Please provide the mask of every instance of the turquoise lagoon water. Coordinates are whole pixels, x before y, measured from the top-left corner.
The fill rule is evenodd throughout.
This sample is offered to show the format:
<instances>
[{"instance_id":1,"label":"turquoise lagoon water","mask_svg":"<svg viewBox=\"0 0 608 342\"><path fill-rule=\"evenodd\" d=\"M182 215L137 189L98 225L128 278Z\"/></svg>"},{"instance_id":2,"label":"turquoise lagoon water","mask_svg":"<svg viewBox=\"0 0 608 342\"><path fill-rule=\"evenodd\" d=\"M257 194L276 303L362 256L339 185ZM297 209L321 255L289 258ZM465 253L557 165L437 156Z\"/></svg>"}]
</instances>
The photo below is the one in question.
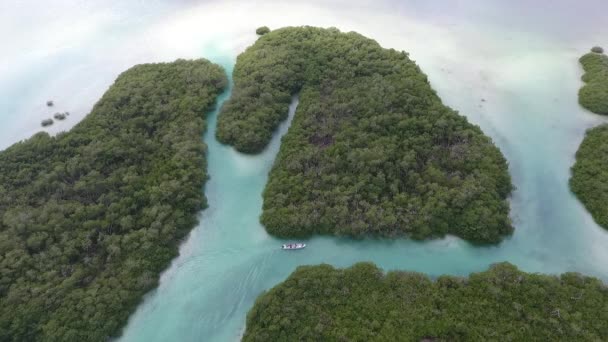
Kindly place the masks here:
<instances>
[{"instance_id":1,"label":"turquoise lagoon water","mask_svg":"<svg viewBox=\"0 0 608 342\"><path fill-rule=\"evenodd\" d=\"M160 288L150 293L131 319L121 340L126 341L225 341L238 340L244 328L245 315L258 294L283 280L299 265L325 263L345 267L359 261L373 261L385 269L413 270L435 275L447 273L461 275L483 270L493 262L509 261L528 271L554 273L576 270L607 278L605 247L608 243L608 233L595 225L567 188L568 166L584 130L581 119L568 120L566 114L556 121L580 126L575 129L560 128L557 124L546 127L546 120L530 120L519 126L509 121L514 136L499 136L497 140L508 157L516 157L521 162L511 162L511 170L518 189L513 196L512 211L517 231L512 237L495 247L475 247L457 238L449 237L445 239L425 242L377 240L359 240L319 237L308 240L309 247L304 251L284 252L278 248L283 241L269 236L257 220L261 210L261 194L271 165L280 145L280 136L287 131L289 122L283 123L270 145L260 156L242 155L216 141L214 135L217 111L209 114L209 130L204 138L208 145L209 171L211 178L205 190L211 206L201 215L201 225L195 229L181 249L181 254L162 276ZM527 99L513 102L496 115L508 115L521 110L521 116L532 113L540 115L552 110L556 105L538 104L531 99L541 95L535 92ZM232 61L217 60L230 72ZM571 109L580 114L575 100L569 100ZM290 112L290 118L297 103L293 102ZM561 142L559 146L550 146L549 142ZM228 91L219 101L224 101L229 95ZM507 143L514 138L518 143Z\"/></svg>"},{"instance_id":2,"label":"turquoise lagoon water","mask_svg":"<svg viewBox=\"0 0 608 342\"><path fill-rule=\"evenodd\" d=\"M2 53L7 62L0 65L0 149L39 130L40 119L52 112L43 105L49 96L56 100L58 110L70 110L74 113L67 122L54 126L50 133L65 129L83 117L119 72L135 63L204 57L220 64L230 73L237 53L254 41L253 28L266 23L272 27L307 24L361 31L386 46L407 50L427 74L445 103L460 111L492 137L508 159L516 189L511 199L511 215L517 231L498 246L476 247L454 237L422 242L318 237L307 240L309 248L296 252L282 252L279 247L284 242L268 235L258 221L264 184L289 122L283 123L267 149L260 155L246 156L218 143L214 137L217 111L208 114L208 129L203 138L208 146L209 181L204 189L210 206L201 215L200 222L180 248L180 255L162 275L159 287L147 295L126 326L120 341L238 341L244 329L246 314L259 294L286 278L299 265L327 263L343 268L359 261L373 261L386 270L413 270L434 276L445 273L463 275L486 269L492 262L509 261L526 271L549 273L576 271L608 279L608 231L598 227L569 190L567 183L575 152L587 128L606 121L579 108L576 97L581 72L576 59L594 44L608 45L608 28L601 28L602 15L608 6L600 1L584 1L573 10L570 1L537 1L533 6L522 0L509 2L457 1L447 8L413 0L397 3L374 1L304 4L262 1L255 5L239 2L150 1L128 6L116 1L100 7L77 1L62 1L41 10L34 2L18 1L0 6L0 43L15 48ZM67 29L60 24L73 16L81 18L73 23L78 29ZM34 22L48 23L42 30L29 29ZM229 90L218 99L220 104L230 96ZM28 21L14 19L27 13ZM290 116L298 103L294 98Z\"/></svg>"}]
</instances>

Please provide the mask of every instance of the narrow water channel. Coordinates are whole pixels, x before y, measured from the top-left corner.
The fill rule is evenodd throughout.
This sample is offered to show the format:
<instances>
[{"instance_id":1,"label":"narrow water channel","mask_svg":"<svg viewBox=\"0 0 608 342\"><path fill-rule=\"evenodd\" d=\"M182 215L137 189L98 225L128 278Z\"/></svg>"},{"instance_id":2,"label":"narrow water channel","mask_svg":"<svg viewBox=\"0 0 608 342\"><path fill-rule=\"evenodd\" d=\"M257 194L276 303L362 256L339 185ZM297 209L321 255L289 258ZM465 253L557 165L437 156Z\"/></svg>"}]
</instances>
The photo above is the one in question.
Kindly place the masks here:
<instances>
[{"instance_id":1,"label":"narrow water channel","mask_svg":"<svg viewBox=\"0 0 608 342\"><path fill-rule=\"evenodd\" d=\"M470 108L469 119L483 127L494 139L510 161L510 170L517 188L512 199L512 216L517 230L513 236L497 246L478 247L454 237L424 242L405 240L355 240L343 238L319 237L308 240L309 248L295 252L280 251L282 241L268 235L258 221L262 204L261 196L267 176L280 145L281 136L287 131L297 105L297 99L290 105L289 120L283 123L267 149L261 155L251 156L241 154L215 141L215 127L218 109L208 115L208 131L204 137L208 150L208 165L211 178L205 190L210 207L202 213L200 224L182 247L180 255L162 276L160 287L150 294L132 317L121 341L237 341L244 328L246 314L259 294L286 278L299 265L325 263L345 267L359 261L373 261L383 268L418 271L433 275L448 274L463 275L486 269L492 262L509 261L526 271L549 273L580 271L608 279L607 257L608 233L595 225L587 213L568 190L567 181L574 152L589 122L576 117L585 115L576 103L577 69L567 68L572 73L570 82L562 82L564 61L548 65L538 77L545 77L559 100L537 101L546 92L534 78L519 81L518 85L525 95L509 97L502 94L492 94L491 115L484 114L487 109ZM235 61L228 56L210 56L230 73ZM455 103L449 91L439 86L439 92L449 105ZM231 95L229 89L219 100L219 105ZM473 105L461 102L462 109Z\"/></svg>"}]
</instances>

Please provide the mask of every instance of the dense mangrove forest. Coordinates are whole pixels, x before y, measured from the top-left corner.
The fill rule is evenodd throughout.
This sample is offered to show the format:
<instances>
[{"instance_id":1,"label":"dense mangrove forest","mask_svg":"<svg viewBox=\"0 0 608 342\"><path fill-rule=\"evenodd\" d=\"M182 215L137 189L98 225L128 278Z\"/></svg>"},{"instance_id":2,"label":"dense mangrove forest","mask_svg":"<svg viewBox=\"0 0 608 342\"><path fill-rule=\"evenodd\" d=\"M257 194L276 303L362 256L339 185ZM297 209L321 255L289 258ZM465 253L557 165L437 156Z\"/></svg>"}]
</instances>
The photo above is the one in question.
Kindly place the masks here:
<instances>
[{"instance_id":1,"label":"dense mangrove forest","mask_svg":"<svg viewBox=\"0 0 608 342\"><path fill-rule=\"evenodd\" d=\"M599 280L574 273L552 276L526 273L507 263L496 264L484 272L471 274L468 278L442 276L434 280L423 274L397 271L385 274L372 263L360 263L346 269L336 269L329 265L301 266L282 283L260 296L248 314L244 341L486 341L490 340L511 341L597 341L608 339L608 287Z\"/></svg>"},{"instance_id":2,"label":"dense mangrove forest","mask_svg":"<svg viewBox=\"0 0 608 342\"><path fill-rule=\"evenodd\" d=\"M576 161L572 169L572 175L569 182L571 190L580 200L598 224L608 229L608 189L608 123L588 130L576 154ZM594 47L591 51L579 59L585 71L582 80L587 83L579 90L579 101L582 106L597 114L608 114L608 58L600 47Z\"/></svg>"},{"instance_id":3,"label":"dense mangrove forest","mask_svg":"<svg viewBox=\"0 0 608 342\"><path fill-rule=\"evenodd\" d=\"M506 160L491 140L476 126L442 103L423 72L404 52L383 48L375 41L353 32L343 33L334 28L290 27L267 32L238 57L234 73L235 88L232 96L220 113L217 132L218 139L242 152L257 153L266 146L277 126L286 116L291 97L299 93L300 102L289 130L284 138L263 195L264 200L261 221L270 233L282 237L301 237L317 233L356 236L371 235L389 237L406 236L422 239L452 234L474 242L495 243L512 232L507 199L512 187Z\"/></svg>"},{"instance_id":4,"label":"dense mangrove forest","mask_svg":"<svg viewBox=\"0 0 608 342\"><path fill-rule=\"evenodd\" d=\"M41 133L0 152L0 341L104 341L118 333L144 293L156 286L159 274L177 254L177 245L197 222L197 213L207 205L202 190L207 177L203 133L205 126L205 113L213 107L217 96L228 84L222 68L205 60L179 60L172 63L138 65L121 74L85 119L68 132L54 137Z\"/></svg>"},{"instance_id":5,"label":"dense mangrove forest","mask_svg":"<svg viewBox=\"0 0 608 342\"><path fill-rule=\"evenodd\" d=\"M591 51L580 58L580 62L584 70L582 79L585 84L579 91L579 103L587 109L597 114L608 115L608 56L604 54L602 47L594 47Z\"/></svg>"},{"instance_id":6,"label":"dense mangrove forest","mask_svg":"<svg viewBox=\"0 0 608 342\"><path fill-rule=\"evenodd\" d=\"M591 214L596 222L608 230L608 124L604 124L587 131L585 137L576 154L576 161L572 169L572 175L569 182L572 190Z\"/></svg>"}]
</instances>

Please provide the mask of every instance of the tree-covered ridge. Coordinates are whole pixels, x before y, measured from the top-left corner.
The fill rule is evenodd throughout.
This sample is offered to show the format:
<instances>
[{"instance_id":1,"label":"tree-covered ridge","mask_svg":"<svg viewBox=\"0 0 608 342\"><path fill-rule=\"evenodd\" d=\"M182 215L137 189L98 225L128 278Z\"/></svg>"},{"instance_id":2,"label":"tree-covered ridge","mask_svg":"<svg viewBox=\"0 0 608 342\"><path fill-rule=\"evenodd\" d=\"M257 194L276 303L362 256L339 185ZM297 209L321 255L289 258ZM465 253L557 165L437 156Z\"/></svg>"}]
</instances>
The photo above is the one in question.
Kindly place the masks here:
<instances>
[{"instance_id":1,"label":"tree-covered ridge","mask_svg":"<svg viewBox=\"0 0 608 342\"><path fill-rule=\"evenodd\" d=\"M608 115L608 56L603 53L603 49L598 47L594 47L591 52L584 55L579 60L585 72L581 79L586 83L579 91L579 103L584 107L594 113Z\"/></svg>"},{"instance_id":2,"label":"tree-covered ridge","mask_svg":"<svg viewBox=\"0 0 608 342\"><path fill-rule=\"evenodd\" d=\"M264 193L262 221L270 233L286 237L305 236L315 233L360 236L371 234L391 237L407 235L418 239L452 234L477 242L497 242L512 232L507 199L512 187L505 159L489 138L476 126L442 103L417 65L403 52L383 48L376 42L353 32L343 33L336 29L294 27L275 30L266 34L238 57L234 73L235 86L231 99L225 104L219 117L217 138L243 152L258 152L266 146L278 124L286 117L291 96L299 92L300 100L292 125L284 138Z\"/></svg>"},{"instance_id":3,"label":"tree-covered ridge","mask_svg":"<svg viewBox=\"0 0 608 342\"><path fill-rule=\"evenodd\" d=\"M177 254L177 244L197 222L197 213L207 205L201 190L206 180L205 146L202 139L205 112L213 108L216 97L228 84L222 68L205 60L188 61L180 60L173 63L138 65L121 74L85 119L68 132L53 137L43 132L0 152L0 341L104 341L118 332L143 295L157 284L159 274Z\"/></svg>"},{"instance_id":4,"label":"tree-covered ridge","mask_svg":"<svg viewBox=\"0 0 608 342\"><path fill-rule=\"evenodd\" d=\"M608 124L605 124L588 130L576 154L576 161L572 169L572 176L570 180L570 188L580 200L593 217L598 224L608 229Z\"/></svg>"},{"instance_id":5,"label":"tree-covered ridge","mask_svg":"<svg viewBox=\"0 0 608 342\"><path fill-rule=\"evenodd\" d=\"M247 317L247 325L243 341L478 341L608 341L608 287L599 280L574 273L552 276L525 273L508 263L497 264L484 272L472 274L467 278L442 276L434 281L422 274L397 271L384 274L374 264L360 263L348 269L335 269L329 265L301 266L283 282L259 297Z\"/></svg>"}]
</instances>

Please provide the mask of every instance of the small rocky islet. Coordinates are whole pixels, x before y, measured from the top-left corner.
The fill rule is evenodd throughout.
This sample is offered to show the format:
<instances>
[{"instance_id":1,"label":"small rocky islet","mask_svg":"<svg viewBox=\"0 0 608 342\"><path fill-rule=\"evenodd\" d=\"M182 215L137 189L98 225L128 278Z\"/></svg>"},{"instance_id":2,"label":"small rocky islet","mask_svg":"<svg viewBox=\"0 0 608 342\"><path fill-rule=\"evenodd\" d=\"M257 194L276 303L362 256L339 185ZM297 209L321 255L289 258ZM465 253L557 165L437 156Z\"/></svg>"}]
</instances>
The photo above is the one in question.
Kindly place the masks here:
<instances>
[{"instance_id":1,"label":"small rocky islet","mask_svg":"<svg viewBox=\"0 0 608 342\"><path fill-rule=\"evenodd\" d=\"M41 126L44 127L48 127L54 124L54 120L61 121L65 120L70 114L70 113L66 111L67 112L57 112L53 114L53 118L49 118L41 120ZM55 104L53 100L48 100L46 103L47 107L53 107Z\"/></svg>"}]
</instances>

